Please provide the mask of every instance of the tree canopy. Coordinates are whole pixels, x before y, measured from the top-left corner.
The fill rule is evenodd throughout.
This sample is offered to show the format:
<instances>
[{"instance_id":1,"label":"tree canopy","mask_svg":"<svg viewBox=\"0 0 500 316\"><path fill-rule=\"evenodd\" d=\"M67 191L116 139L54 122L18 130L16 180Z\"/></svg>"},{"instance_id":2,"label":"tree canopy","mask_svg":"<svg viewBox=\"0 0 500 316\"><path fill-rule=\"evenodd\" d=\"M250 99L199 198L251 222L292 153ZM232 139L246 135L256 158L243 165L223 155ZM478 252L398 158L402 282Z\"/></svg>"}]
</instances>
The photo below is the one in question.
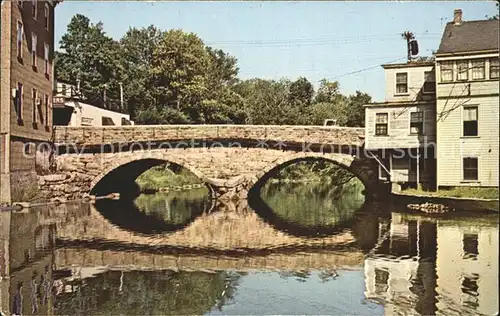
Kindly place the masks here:
<instances>
[{"instance_id":1,"label":"tree canopy","mask_svg":"<svg viewBox=\"0 0 500 316\"><path fill-rule=\"evenodd\" d=\"M161 30L152 25L144 28L130 28L120 40L114 40L105 33L101 22L93 23L85 16L77 14L71 20L60 42L60 50L56 55L56 79L75 84L79 82L82 98L86 101L97 106L127 112L139 124L200 123L209 124L321 124L328 118L336 119L340 125L364 126L364 104L370 102L371 96L358 91L353 95L342 95L339 82L322 79L316 92L313 85L306 77L300 77L293 81L288 79L270 80L257 78L242 80L238 77L239 69L237 59L222 50L208 46L195 34L176 29L172 30ZM120 84L123 89L124 105L120 106Z\"/></svg>"}]
</instances>

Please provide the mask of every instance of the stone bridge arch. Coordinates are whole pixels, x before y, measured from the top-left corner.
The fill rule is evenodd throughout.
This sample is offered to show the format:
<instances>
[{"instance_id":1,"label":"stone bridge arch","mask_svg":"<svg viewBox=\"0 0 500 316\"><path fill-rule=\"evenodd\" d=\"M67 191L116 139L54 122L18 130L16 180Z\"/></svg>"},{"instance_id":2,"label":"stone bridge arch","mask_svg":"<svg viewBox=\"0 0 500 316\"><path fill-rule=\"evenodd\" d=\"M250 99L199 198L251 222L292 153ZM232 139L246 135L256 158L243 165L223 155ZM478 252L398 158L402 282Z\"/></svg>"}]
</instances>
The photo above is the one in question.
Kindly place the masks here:
<instances>
[{"instance_id":1,"label":"stone bridge arch","mask_svg":"<svg viewBox=\"0 0 500 316\"><path fill-rule=\"evenodd\" d=\"M226 198L230 199L235 196L242 197L247 197L249 192L258 193L262 187L278 170L295 163L303 161L320 160L327 161L346 169L362 182L365 188L365 194L370 195L374 194L380 190L380 184L378 180L378 172L377 165L374 165L372 160L366 159L361 159L351 155L336 153L304 152L290 152L289 154L275 160L256 172L249 174L243 174L240 176L229 179L208 179L206 180L214 192L217 198Z\"/></svg>"},{"instance_id":2,"label":"stone bridge arch","mask_svg":"<svg viewBox=\"0 0 500 316\"><path fill-rule=\"evenodd\" d=\"M238 147L234 148L220 147L217 148L198 148L139 151L132 151L117 153L79 153L65 154L57 157L58 170L70 173L70 179L65 181L69 182L73 179L83 179L72 192L87 193L95 193L104 187L109 187L100 194L120 192L118 187L128 183L132 185L137 177L145 171L153 166L168 162L184 167L191 172L207 185L214 198L246 198L250 189L261 186L275 170L299 161L317 159L330 161L349 170L364 184L367 195L384 191L378 180L378 165L371 159L340 153L302 152L291 150L282 150L275 148L253 148Z\"/></svg>"}]
</instances>

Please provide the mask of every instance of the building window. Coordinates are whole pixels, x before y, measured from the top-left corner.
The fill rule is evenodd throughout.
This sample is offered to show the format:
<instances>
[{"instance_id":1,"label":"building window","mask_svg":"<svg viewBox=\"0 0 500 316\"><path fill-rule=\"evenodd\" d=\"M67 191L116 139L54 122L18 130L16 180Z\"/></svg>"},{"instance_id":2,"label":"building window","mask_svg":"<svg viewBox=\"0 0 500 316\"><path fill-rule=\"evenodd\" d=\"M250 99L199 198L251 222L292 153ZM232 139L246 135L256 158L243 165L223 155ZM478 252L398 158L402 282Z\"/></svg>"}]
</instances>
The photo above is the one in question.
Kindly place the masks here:
<instances>
[{"instance_id":1,"label":"building window","mask_svg":"<svg viewBox=\"0 0 500 316\"><path fill-rule=\"evenodd\" d=\"M424 84L423 89L424 93L434 93L436 90L435 75L434 71L426 71L428 72L424 72Z\"/></svg>"},{"instance_id":2,"label":"building window","mask_svg":"<svg viewBox=\"0 0 500 316\"><path fill-rule=\"evenodd\" d=\"M36 123L37 119L37 91L38 90L34 89L32 91L32 102L33 106L32 119L33 123Z\"/></svg>"},{"instance_id":3,"label":"building window","mask_svg":"<svg viewBox=\"0 0 500 316\"><path fill-rule=\"evenodd\" d=\"M34 19L37 19L37 0L32 0L32 15Z\"/></svg>"},{"instance_id":4,"label":"building window","mask_svg":"<svg viewBox=\"0 0 500 316\"><path fill-rule=\"evenodd\" d=\"M499 64L499 59L497 58L492 58L494 59L490 59L490 79L497 79L500 77Z\"/></svg>"},{"instance_id":5,"label":"building window","mask_svg":"<svg viewBox=\"0 0 500 316\"><path fill-rule=\"evenodd\" d=\"M399 94L403 94L408 92L408 74L406 73L397 73L396 76L396 93Z\"/></svg>"},{"instance_id":6,"label":"building window","mask_svg":"<svg viewBox=\"0 0 500 316\"><path fill-rule=\"evenodd\" d=\"M473 60L472 63L472 78L473 80L477 80L484 79L485 77L485 60L481 59L479 60Z\"/></svg>"},{"instance_id":7,"label":"building window","mask_svg":"<svg viewBox=\"0 0 500 316\"><path fill-rule=\"evenodd\" d=\"M466 180L478 180L478 158L473 158L469 157L467 158L463 158L463 179Z\"/></svg>"},{"instance_id":8,"label":"building window","mask_svg":"<svg viewBox=\"0 0 500 316\"><path fill-rule=\"evenodd\" d=\"M46 3L44 7L44 25L47 30L49 28L49 24L50 10L49 5Z\"/></svg>"},{"instance_id":9,"label":"building window","mask_svg":"<svg viewBox=\"0 0 500 316\"><path fill-rule=\"evenodd\" d=\"M457 80L464 81L468 80L468 76L469 68L468 61L461 61L457 62L457 69L458 73L457 76L458 76Z\"/></svg>"},{"instance_id":10,"label":"building window","mask_svg":"<svg viewBox=\"0 0 500 316\"><path fill-rule=\"evenodd\" d=\"M23 84L19 83L18 83L17 87L16 96L16 101L15 108L18 120L22 120L22 116L23 100Z\"/></svg>"},{"instance_id":11,"label":"building window","mask_svg":"<svg viewBox=\"0 0 500 316\"><path fill-rule=\"evenodd\" d=\"M441 82L449 82L453 81L453 62L442 62L441 65Z\"/></svg>"},{"instance_id":12,"label":"building window","mask_svg":"<svg viewBox=\"0 0 500 316\"><path fill-rule=\"evenodd\" d=\"M22 59L22 55L23 33L23 26L22 22L18 21L17 24L17 57L21 59Z\"/></svg>"},{"instance_id":13,"label":"building window","mask_svg":"<svg viewBox=\"0 0 500 316\"><path fill-rule=\"evenodd\" d=\"M463 136L477 136L478 134L478 107L476 106L473 106L469 107L464 107L463 110Z\"/></svg>"},{"instance_id":14,"label":"building window","mask_svg":"<svg viewBox=\"0 0 500 316\"><path fill-rule=\"evenodd\" d=\"M45 122L44 120L45 126L49 126L49 95L47 94L46 93L44 97L45 115Z\"/></svg>"},{"instance_id":15,"label":"building window","mask_svg":"<svg viewBox=\"0 0 500 316\"><path fill-rule=\"evenodd\" d=\"M45 75L49 75L49 49L50 49L48 44L46 42L44 45L44 69Z\"/></svg>"},{"instance_id":16,"label":"building window","mask_svg":"<svg viewBox=\"0 0 500 316\"><path fill-rule=\"evenodd\" d=\"M377 112L376 117L375 134L379 136L386 135L388 135L388 113L378 113Z\"/></svg>"},{"instance_id":17,"label":"building window","mask_svg":"<svg viewBox=\"0 0 500 316\"><path fill-rule=\"evenodd\" d=\"M478 253L478 235L476 234L465 233L463 236L463 253L465 258L477 257Z\"/></svg>"},{"instance_id":18,"label":"building window","mask_svg":"<svg viewBox=\"0 0 500 316\"><path fill-rule=\"evenodd\" d=\"M32 66L35 67L37 66L37 36L36 34L32 32Z\"/></svg>"},{"instance_id":19,"label":"building window","mask_svg":"<svg viewBox=\"0 0 500 316\"><path fill-rule=\"evenodd\" d=\"M479 298L478 300L479 292L479 287L478 285L479 275L474 273L468 276L464 276L461 283L461 288L462 296L461 294L462 305L465 306L471 310L476 310L479 306Z\"/></svg>"},{"instance_id":20,"label":"building window","mask_svg":"<svg viewBox=\"0 0 500 316\"><path fill-rule=\"evenodd\" d=\"M385 270L375 268L375 292L378 294L386 293L388 289L389 272Z\"/></svg>"},{"instance_id":21,"label":"building window","mask_svg":"<svg viewBox=\"0 0 500 316\"><path fill-rule=\"evenodd\" d=\"M411 112L410 115L410 134L422 135L423 133L424 119L424 114L423 110L418 112Z\"/></svg>"}]
</instances>

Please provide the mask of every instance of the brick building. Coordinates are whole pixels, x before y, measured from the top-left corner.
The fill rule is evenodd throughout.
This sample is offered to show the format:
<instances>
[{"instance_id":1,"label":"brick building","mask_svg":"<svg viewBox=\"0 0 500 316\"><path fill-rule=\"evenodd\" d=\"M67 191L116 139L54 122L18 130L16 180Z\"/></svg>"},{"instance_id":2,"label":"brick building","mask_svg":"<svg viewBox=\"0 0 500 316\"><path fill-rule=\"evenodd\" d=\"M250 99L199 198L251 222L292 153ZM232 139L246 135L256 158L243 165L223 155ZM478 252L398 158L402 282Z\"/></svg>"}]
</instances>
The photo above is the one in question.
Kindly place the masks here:
<instances>
[{"instance_id":1,"label":"brick building","mask_svg":"<svg viewBox=\"0 0 500 316\"><path fill-rule=\"evenodd\" d=\"M54 10L59 0L33 1L1 1L1 65L0 110L0 202L10 202L11 198L26 188L28 184L36 179L36 172L42 172L48 169L50 147L39 145L50 141L52 133L52 107L54 39Z\"/></svg>"}]
</instances>

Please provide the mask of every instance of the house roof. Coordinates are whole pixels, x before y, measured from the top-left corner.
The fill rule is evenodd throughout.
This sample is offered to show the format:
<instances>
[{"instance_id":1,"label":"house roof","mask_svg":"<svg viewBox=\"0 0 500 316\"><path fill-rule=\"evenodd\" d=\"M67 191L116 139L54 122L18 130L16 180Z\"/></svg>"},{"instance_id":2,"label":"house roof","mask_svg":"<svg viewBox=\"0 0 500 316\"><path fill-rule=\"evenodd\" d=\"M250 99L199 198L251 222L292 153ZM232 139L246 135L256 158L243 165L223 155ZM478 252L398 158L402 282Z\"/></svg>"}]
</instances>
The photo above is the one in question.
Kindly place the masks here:
<instances>
[{"instance_id":1,"label":"house roof","mask_svg":"<svg viewBox=\"0 0 500 316\"><path fill-rule=\"evenodd\" d=\"M411 61L409 62L403 63L387 64L383 64L381 65L384 69L397 68L419 67L432 66L434 66L434 61Z\"/></svg>"},{"instance_id":2,"label":"house roof","mask_svg":"<svg viewBox=\"0 0 500 316\"><path fill-rule=\"evenodd\" d=\"M402 101L382 102L374 102L362 105L364 106L362 107L405 107L412 106L429 105L433 105L435 104L435 100L429 100L427 101Z\"/></svg>"},{"instance_id":3,"label":"house roof","mask_svg":"<svg viewBox=\"0 0 500 316\"><path fill-rule=\"evenodd\" d=\"M490 51L499 51L499 20L480 20L478 21L465 21L458 25L456 25L452 22L447 23L440 44L439 48L436 54L463 53L469 52Z\"/></svg>"}]
</instances>

